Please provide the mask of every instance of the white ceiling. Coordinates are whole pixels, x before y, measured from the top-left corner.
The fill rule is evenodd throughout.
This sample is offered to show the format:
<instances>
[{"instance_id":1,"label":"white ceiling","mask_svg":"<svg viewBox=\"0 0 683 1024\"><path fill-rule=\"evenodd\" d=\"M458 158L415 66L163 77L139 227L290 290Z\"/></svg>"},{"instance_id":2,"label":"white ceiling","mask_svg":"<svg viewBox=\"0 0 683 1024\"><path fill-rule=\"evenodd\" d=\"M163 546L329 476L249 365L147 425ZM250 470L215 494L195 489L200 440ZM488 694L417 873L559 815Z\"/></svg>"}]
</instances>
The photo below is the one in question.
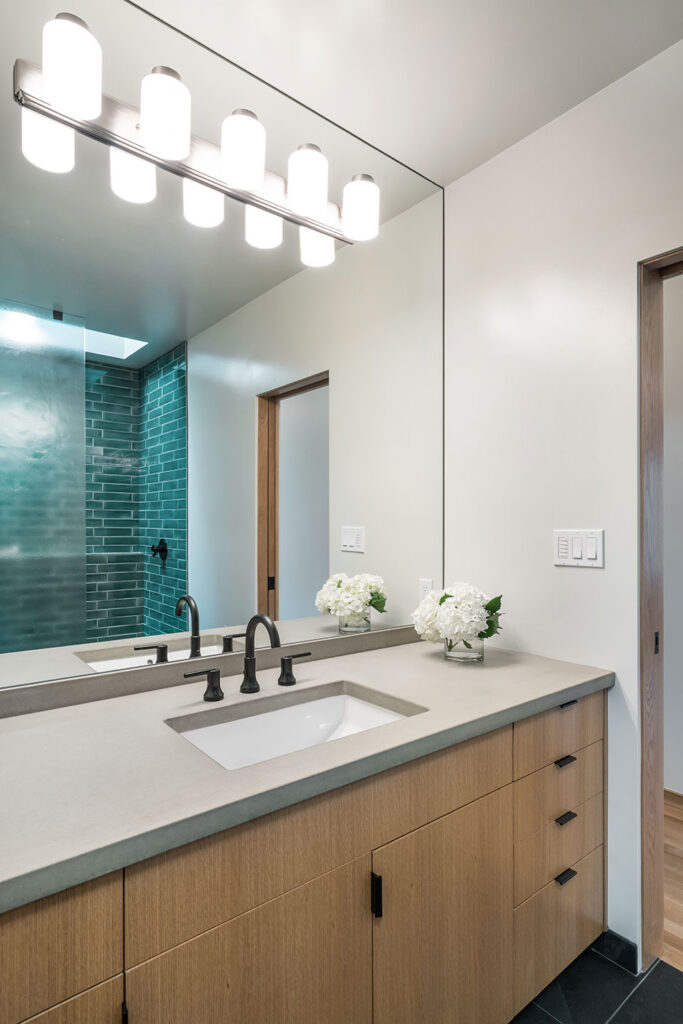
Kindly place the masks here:
<instances>
[{"instance_id":1,"label":"white ceiling","mask_svg":"<svg viewBox=\"0 0 683 1024\"><path fill-rule=\"evenodd\" d=\"M229 0L142 0L142 6L441 184L448 184L683 38L683 0L334 0Z\"/></svg>"}]
</instances>

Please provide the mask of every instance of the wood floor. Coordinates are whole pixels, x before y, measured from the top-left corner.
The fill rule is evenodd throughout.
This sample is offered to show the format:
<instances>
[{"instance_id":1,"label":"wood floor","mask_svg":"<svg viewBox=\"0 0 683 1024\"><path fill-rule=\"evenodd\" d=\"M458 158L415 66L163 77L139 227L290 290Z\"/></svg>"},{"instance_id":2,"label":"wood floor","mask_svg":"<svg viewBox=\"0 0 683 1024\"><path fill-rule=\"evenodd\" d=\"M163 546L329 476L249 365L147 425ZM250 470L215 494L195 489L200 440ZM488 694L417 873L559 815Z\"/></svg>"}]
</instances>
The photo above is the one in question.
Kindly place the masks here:
<instances>
[{"instance_id":1,"label":"wood floor","mask_svg":"<svg viewBox=\"0 0 683 1024\"><path fill-rule=\"evenodd\" d=\"M683 971L683 796L665 790L664 847L664 946L660 959Z\"/></svg>"}]
</instances>

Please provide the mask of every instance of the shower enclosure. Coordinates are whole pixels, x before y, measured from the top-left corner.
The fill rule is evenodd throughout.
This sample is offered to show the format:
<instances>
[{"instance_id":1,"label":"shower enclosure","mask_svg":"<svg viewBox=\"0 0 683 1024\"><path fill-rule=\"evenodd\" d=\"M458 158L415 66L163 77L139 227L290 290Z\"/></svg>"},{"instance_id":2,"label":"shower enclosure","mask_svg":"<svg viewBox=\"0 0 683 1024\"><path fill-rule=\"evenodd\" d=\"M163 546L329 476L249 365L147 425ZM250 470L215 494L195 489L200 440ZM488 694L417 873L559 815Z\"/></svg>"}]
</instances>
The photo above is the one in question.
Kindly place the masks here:
<instances>
[{"instance_id":1,"label":"shower enclosure","mask_svg":"<svg viewBox=\"0 0 683 1024\"><path fill-rule=\"evenodd\" d=\"M5 601L0 623L0 652L166 633L185 629L185 621L174 616L175 599L187 589L187 458L186 357L184 344L139 369L87 359L87 332L80 320L40 309L0 302L0 581ZM163 536L169 548L165 563L150 550Z\"/></svg>"}]
</instances>

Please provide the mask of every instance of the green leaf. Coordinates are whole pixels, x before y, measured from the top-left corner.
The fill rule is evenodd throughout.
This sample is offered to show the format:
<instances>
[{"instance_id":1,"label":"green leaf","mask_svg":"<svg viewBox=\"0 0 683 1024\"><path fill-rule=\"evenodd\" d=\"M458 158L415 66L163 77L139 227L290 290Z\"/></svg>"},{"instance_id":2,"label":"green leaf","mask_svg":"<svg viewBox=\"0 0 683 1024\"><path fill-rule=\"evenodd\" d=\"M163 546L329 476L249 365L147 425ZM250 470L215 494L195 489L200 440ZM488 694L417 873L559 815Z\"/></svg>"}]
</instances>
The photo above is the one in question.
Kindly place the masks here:
<instances>
[{"instance_id":1,"label":"green leaf","mask_svg":"<svg viewBox=\"0 0 683 1024\"><path fill-rule=\"evenodd\" d=\"M439 601L439 605L441 605L448 599L452 597L452 595L446 593L441 597Z\"/></svg>"},{"instance_id":2,"label":"green leaf","mask_svg":"<svg viewBox=\"0 0 683 1024\"><path fill-rule=\"evenodd\" d=\"M494 613L487 618L487 629L479 633L478 635L480 639L488 639L494 636L500 632L500 617L498 613Z\"/></svg>"},{"instance_id":3,"label":"green leaf","mask_svg":"<svg viewBox=\"0 0 683 1024\"><path fill-rule=\"evenodd\" d=\"M469 641L465 640L462 641L467 650L468 649L472 649L472 645Z\"/></svg>"},{"instance_id":4,"label":"green leaf","mask_svg":"<svg viewBox=\"0 0 683 1024\"><path fill-rule=\"evenodd\" d=\"M502 603L502 595L493 598L484 606L486 611L490 613L495 613L500 611Z\"/></svg>"},{"instance_id":5,"label":"green leaf","mask_svg":"<svg viewBox=\"0 0 683 1024\"><path fill-rule=\"evenodd\" d=\"M379 612L383 614L386 610L386 597L378 592L372 592L369 605Z\"/></svg>"},{"instance_id":6,"label":"green leaf","mask_svg":"<svg viewBox=\"0 0 683 1024\"><path fill-rule=\"evenodd\" d=\"M337 589L342 588L342 582L343 581L339 580L337 582Z\"/></svg>"}]
</instances>

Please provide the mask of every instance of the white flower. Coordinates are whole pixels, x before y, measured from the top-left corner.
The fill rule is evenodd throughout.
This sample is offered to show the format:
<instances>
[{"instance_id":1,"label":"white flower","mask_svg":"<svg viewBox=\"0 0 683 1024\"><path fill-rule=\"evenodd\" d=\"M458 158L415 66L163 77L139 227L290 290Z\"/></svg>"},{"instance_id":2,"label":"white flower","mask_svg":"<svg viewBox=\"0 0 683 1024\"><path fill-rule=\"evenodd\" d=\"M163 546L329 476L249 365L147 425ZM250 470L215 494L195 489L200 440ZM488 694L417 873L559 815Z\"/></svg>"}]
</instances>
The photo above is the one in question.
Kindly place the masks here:
<instances>
[{"instance_id":1,"label":"white flower","mask_svg":"<svg viewBox=\"0 0 683 1024\"><path fill-rule=\"evenodd\" d=\"M372 595L378 595L380 600L386 600L387 594L384 582L381 576L364 573L349 577L344 572L330 577L317 594L315 602L317 610L322 614L330 614L348 619L362 617L372 600L378 601Z\"/></svg>"},{"instance_id":2,"label":"white flower","mask_svg":"<svg viewBox=\"0 0 683 1024\"><path fill-rule=\"evenodd\" d=\"M412 614L412 619L417 633L425 640L436 643L440 638L436 622L440 599L444 591L430 591L423 599L418 607Z\"/></svg>"},{"instance_id":3,"label":"white flower","mask_svg":"<svg viewBox=\"0 0 683 1024\"><path fill-rule=\"evenodd\" d=\"M485 593L468 584L457 583L440 591L432 591L426 595L412 616L416 631L424 639L431 642L447 641L450 647L462 642L470 643L487 630L489 614L486 607L490 599Z\"/></svg>"}]
</instances>

